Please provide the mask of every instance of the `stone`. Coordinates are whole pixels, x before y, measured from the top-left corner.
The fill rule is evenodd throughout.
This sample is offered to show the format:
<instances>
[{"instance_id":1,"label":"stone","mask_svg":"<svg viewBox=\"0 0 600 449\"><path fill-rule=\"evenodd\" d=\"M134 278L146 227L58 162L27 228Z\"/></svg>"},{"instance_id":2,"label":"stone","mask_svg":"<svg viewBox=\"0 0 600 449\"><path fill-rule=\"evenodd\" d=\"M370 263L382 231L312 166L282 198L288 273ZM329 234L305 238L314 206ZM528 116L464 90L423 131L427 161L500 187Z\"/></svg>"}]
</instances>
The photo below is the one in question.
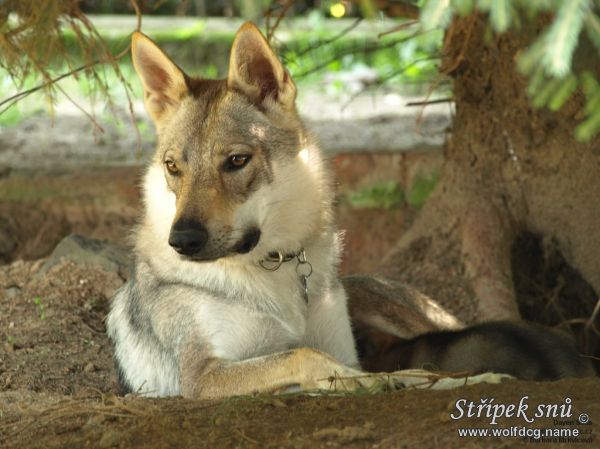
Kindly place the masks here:
<instances>
[{"instance_id":1,"label":"stone","mask_svg":"<svg viewBox=\"0 0 600 449\"><path fill-rule=\"evenodd\" d=\"M21 290L18 286L14 286L14 285L5 289L5 292L8 298L13 298L17 296L21 291Z\"/></svg>"},{"instance_id":2,"label":"stone","mask_svg":"<svg viewBox=\"0 0 600 449\"><path fill-rule=\"evenodd\" d=\"M65 258L77 264L99 267L108 272L112 272L121 273L126 271L130 263L130 256L128 251L124 248L109 242L90 238L75 234L71 234L60 241L48 259L44 264L40 270L39 275L44 274L47 270L55 265L63 258Z\"/></svg>"}]
</instances>

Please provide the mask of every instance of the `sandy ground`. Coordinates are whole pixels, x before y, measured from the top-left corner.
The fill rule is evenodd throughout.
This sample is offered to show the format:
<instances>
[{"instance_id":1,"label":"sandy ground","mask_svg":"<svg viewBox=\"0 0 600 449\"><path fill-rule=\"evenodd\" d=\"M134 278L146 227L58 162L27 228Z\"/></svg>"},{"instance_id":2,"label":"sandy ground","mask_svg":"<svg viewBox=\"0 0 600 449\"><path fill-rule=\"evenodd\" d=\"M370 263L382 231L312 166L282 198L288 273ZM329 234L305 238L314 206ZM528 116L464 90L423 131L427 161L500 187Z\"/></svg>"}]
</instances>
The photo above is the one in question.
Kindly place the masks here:
<instances>
[{"instance_id":1,"label":"sandy ground","mask_svg":"<svg viewBox=\"0 0 600 449\"><path fill-rule=\"evenodd\" d=\"M458 437L458 429L510 429L503 432L535 432L535 428L559 429L552 432L580 432L570 443L551 438L544 447L598 447L600 411L600 379L571 380L549 383L511 381L498 385L477 385L446 391L416 390L346 396L331 395L316 397L301 395L242 397L219 402L202 402L173 398L167 399L121 398L116 396L116 381L111 349L105 333L104 320L112 294L124 281L119 273L63 260L44 272L44 259L27 262L18 261L0 268L0 446L4 448L128 448L203 447L261 448L476 448L536 447L539 442L520 436L492 437ZM455 406L460 399L488 403L493 399L495 404L518 404L522 400L529 408L525 416L501 419L493 426L487 417L451 419L461 411ZM538 404L550 404L550 416L533 418Z\"/></svg>"}]
</instances>

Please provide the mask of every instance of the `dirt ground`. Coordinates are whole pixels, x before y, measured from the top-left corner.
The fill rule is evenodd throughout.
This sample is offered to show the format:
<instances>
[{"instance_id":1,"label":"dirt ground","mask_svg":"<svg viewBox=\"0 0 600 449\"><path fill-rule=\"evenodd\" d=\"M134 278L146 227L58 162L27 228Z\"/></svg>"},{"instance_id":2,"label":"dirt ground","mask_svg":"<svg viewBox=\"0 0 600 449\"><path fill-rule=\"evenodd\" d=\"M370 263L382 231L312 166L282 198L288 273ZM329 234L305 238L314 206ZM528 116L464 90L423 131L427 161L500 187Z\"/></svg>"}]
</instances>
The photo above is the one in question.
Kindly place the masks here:
<instances>
[{"instance_id":1,"label":"dirt ground","mask_svg":"<svg viewBox=\"0 0 600 449\"><path fill-rule=\"evenodd\" d=\"M458 437L458 429L482 428L487 429L514 427L522 431L543 428L580 430L577 447L598 447L600 411L600 379L571 380L549 383L511 381L498 385L476 385L448 391L405 391L347 396L327 396L315 397L300 395L246 397L217 402L198 402L177 398L165 399L121 398L116 396L116 381L110 345L105 334L104 320L111 295L124 281L117 273L64 260L44 271L44 259L36 261L18 261L0 267L0 382L0 446L4 448L132 448L203 447L264 448L409 448L529 447L535 443L521 437ZM450 414L457 414L456 401L463 398L479 403L494 398L496 404L518 404L525 395L531 419L538 403L562 406L569 397L573 408L567 418L557 418L570 423L557 423L554 418L540 418L529 424L522 417L500 420L497 426L489 424L489 418L452 420ZM576 424L575 420L584 412L589 416L592 424ZM560 443L549 439L547 447L573 447L573 443Z\"/></svg>"}]
</instances>

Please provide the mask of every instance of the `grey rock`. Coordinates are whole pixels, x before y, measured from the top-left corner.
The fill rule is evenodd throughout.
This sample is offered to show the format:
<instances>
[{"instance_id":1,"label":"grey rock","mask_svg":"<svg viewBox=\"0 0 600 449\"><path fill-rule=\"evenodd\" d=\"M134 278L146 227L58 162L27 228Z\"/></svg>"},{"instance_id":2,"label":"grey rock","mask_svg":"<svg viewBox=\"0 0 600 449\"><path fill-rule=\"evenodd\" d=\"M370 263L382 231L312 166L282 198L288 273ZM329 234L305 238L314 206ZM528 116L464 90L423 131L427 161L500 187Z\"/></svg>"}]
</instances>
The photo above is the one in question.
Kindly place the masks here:
<instances>
[{"instance_id":1,"label":"grey rock","mask_svg":"<svg viewBox=\"0 0 600 449\"><path fill-rule=\"evenodd\" d=\"M48 259L41 268L39 274L43 274L50 268L58 263L61 259L65 258L77 264L79 264L99 267L108 272L125 273L130 263L131 259L130 253L124 248L109 242L90 238L75 234L71 234L60 241Z\"/></svg>"},{"instance_id":2,"label":"grey rock","mask_svg":"<svg viewBox=\"0 0 600 449\"><path fill-rule=\"evenodd\" d=\"M18 287L13 285L5 289L5 292L8 298L13 298L17 296L21 291L21 288Z\"/></svg>"}]
</instances>

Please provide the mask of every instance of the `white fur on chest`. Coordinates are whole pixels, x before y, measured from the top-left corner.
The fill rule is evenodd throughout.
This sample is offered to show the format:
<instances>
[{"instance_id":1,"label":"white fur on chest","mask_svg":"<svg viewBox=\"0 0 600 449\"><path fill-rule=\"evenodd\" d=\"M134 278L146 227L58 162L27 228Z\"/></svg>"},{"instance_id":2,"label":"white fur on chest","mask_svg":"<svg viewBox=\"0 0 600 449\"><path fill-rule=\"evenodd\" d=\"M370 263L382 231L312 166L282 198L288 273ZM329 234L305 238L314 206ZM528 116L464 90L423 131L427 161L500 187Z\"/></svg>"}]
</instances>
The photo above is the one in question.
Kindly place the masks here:
<instances>
[{"instance_id":1,"label":"white fur on chest","mask_svg":"<svg viewBox=\"0 0 600 449\"><path fill-rule=\"evenodd\" d=\"M202 334L209 340L212 356L225 360L238 361L282 351L299 346L304 337L306 329L306 320L303 315L293 319L285 319L290 317L280 317L265 313L249 310L241 305L224 304L213 301L204 301L195 308L196 317L202 330Z\"/></svg>"},{"instance_id":2,"label":"white fur on chest","mask_svg":"<svg viewBox=\"0 0 600 449\"><path fill-rule=\"evenodd\" d=\"M280 272L260 272L261 268L240 272L220 272L212 281L212 286L217 288L215 293L202 297L194 307L195 320L200 328L202 335L208 339L214 356L228 360L243 360L299 346L305 339L307 324L307 305L301 293L300 281L292 267L284 267ZM221 278L224 273L228 273L227 279Z\"/></svg>"},{"instance_id":3,"label":"white fur on chest","mask_svg":"<svg viewBox=\"0 0 600 449\"><path fill-rule=\"evenodd\" d=\"M198 300L193 303L192 312L200 334L209 342L214 356L229 360L241 360L304 345L323 350L350 364L357 363L343 290L333 286L339 251L339 244L333 230L324 221L330 212L319 158L317 151L312 159L300 157L286 165L274 165L275 178L273 183L258 190L235 213L235 227L249 221L259 224L262 234L257 247L249 254L227 257L208 263L200 263L183 259L168 245L169 232L176 212L175 195L167 188L162 167L155 165L150 167L145 180L146 224L139 229L137 250L151 267L151 271L161 280L185 285L198 291ZM259 258L271 251L299 251L303 246L314 271L308 280L309 292L309 305L304 299L301 281L296 271L297 260L286 261L276 272L269 272L258 265Z\"/></svg>"},{"instance_id":4,"label":"white fur on chest","mask_svg":"<svg viewBox=\"0 0 600 449\"><path fill-rule=\"evenodd\" d=\"M290 261L275 272L255 271L252 276L242 281L234 281L251 287L251 291L230 289L232 296L212 296L202 298L194 308L196 322L210 344L214 356L227 360L237 361L305 346L321 350L332 355L345 364L356 366L357 360L353 337L350 328L345 295L340 285L333 285L316 269L308 280L308 301L305 297L301 282L296 272L296 261Z\"/></svg>"}]
</instances>

